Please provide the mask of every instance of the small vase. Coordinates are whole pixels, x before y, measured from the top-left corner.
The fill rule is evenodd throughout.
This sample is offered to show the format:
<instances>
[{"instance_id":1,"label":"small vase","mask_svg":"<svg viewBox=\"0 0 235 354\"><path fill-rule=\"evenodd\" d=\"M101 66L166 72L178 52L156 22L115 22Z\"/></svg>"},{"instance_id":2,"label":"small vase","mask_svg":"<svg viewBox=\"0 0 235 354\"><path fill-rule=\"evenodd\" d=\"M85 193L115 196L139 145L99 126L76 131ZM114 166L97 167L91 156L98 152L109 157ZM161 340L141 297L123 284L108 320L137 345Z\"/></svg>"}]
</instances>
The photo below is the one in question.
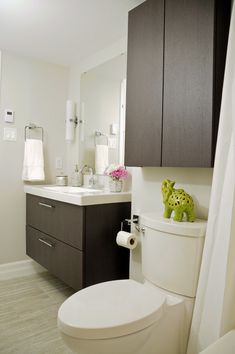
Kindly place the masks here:
<instances>
[{"instance_id":1,"label":"small vase","mask_svg":"<svg viewBox=\"0 0 235 354\"><path fill-rule=\"evenodd\" d=\"M115 180L111 179L109 183L109 186L110 192L121 192L122 190L122 180Z\"/></svg>"}]
</instances>

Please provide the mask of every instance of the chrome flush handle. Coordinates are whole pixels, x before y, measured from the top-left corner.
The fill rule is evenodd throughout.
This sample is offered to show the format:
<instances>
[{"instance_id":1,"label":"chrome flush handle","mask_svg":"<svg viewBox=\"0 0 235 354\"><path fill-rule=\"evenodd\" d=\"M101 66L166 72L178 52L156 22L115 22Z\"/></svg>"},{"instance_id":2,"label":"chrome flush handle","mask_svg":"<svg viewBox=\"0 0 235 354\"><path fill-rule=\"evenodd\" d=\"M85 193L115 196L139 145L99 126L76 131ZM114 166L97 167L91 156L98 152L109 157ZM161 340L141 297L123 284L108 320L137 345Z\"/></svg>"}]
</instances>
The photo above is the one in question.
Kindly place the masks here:
<instances>
[{"instance_id":1,"label":"chrome flush handle","mask_svg":"<svg viewBox=\"0 0 235 354\"><path fill-rule=\"evenodd\" d=\"M143 227L139 227L139 225L135 225L135 229L139 232L145 234L145 230L147 230Z\"/></svg>"}]
</instances>

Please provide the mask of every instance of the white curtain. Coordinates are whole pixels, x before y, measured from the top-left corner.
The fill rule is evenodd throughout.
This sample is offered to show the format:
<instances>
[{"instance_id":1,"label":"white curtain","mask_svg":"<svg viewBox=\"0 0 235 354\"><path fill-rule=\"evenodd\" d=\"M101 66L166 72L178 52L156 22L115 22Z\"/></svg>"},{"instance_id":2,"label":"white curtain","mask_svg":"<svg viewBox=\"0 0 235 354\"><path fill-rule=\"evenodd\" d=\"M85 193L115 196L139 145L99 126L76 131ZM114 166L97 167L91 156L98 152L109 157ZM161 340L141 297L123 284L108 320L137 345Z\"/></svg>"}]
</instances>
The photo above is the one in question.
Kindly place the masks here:
<instances>
[{"instance_id":1,"label":"white curtain","mask_svg":"<svg viewBox=\"0 0 235 354\"><path fill-rule=\"evenodd\" d=\"M235 191L235 7L233 6L228 46L222 101L216 153L209 212L207 231L200 274L197 294L192 323L187 354L194 354L198 353L231 329L235 327L235 205L234 201Z\"/></svg>"}]
</instances>

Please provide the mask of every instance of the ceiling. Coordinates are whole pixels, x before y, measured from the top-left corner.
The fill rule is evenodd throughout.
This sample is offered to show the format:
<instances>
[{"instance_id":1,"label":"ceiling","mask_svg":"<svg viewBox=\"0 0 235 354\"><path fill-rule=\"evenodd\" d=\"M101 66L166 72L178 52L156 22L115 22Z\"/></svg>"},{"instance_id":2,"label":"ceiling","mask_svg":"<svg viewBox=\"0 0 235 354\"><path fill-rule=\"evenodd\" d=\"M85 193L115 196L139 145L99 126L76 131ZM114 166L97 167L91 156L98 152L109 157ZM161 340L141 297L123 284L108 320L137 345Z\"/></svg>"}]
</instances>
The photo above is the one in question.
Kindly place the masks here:
<instances>
[{"instance_id":1,"label":"ceiling","mask_svg":"<svg viewBox=\"0 0 235 354\"><path fill-rule=\"evenodd\" d=\"M88 71L88 72L84 72L83 75L87 75L87 73L89 73L90 78L94 76L97 77L95 78L99 77L104 80L122 82L120 81L127 77L126 76L127 56L126 52L121 54L100 64L89 70Z\"/></svg>"},{"instance_id":2,"label":"ceiling","mask_svg":"<svg viewBox=\"0 0 235 354\"><path fill-rule=\"evenodd\" d=\"M0 0L0 49L5 50L51 62L64 65L71 65L94 53L107 47L127 35L127 14L130 9L140 4L144 0Z\"/></svg>"}]
</instances>

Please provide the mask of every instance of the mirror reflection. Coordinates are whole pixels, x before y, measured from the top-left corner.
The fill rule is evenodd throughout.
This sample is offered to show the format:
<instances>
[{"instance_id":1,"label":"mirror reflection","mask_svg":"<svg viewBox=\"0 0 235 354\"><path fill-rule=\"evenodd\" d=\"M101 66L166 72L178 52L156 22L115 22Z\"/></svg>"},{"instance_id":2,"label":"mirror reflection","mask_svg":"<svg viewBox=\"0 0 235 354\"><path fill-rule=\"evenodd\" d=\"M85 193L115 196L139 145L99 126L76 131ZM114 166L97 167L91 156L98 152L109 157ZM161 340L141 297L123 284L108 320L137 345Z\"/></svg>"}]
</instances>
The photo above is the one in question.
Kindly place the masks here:
<instances>
[{"instance_id":1,"label":"mirror reflection","mask_svg":"<svg viewBox=\"0 0 235 354\"><path fill-rule=\"evenodd\" d=\"M86 164L94 168L96 174L102 174L107 166L111 164L124 164L125 119L126 76L126 63L127 59L126 52L86 72L81 75L81 117L84 122L83 128L80 132L80 138L81 144L80 148L81 164Z\"/></svg>"}]
</instances>

